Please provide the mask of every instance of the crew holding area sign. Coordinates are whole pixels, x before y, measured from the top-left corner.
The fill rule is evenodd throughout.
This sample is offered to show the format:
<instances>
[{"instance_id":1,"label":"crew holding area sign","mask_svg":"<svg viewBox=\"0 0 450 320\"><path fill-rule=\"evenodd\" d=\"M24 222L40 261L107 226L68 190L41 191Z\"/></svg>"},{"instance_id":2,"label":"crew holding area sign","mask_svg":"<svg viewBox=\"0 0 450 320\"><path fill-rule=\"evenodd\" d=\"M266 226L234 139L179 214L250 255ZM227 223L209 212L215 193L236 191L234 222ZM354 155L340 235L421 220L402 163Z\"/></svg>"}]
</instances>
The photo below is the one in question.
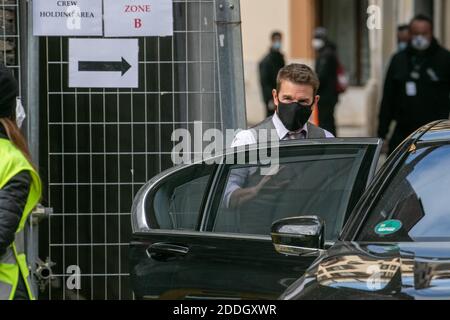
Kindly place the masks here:
<instances>
[{"instance_id":1,"label":"crew holding area sign","mask_svg":"<svg viewBox=\"0 0 450 320\"><path fill-rule=\"evenodd\" d=\"M40 17L57 17L72 18L76 17L83 18L95 18L95 16L93 12L86 11L84 12L75 10L71 11L70 10L67 10L63 11L43 11L39 12ZM57 7L63 7L65 8L73 6L78 6L77 1L57 1L56 3Z\"/></svg>"},{"instance_id":2,"label":"crew holding area sign","mask_svg":"<svg viewBox=\"0 0 450 320\"><path fill-rule=\"evenodd\" d=\"M33 0L33 34L36 36L99 36L103 35L102 20L102 0Z\"/></svg>"}]
</instances>

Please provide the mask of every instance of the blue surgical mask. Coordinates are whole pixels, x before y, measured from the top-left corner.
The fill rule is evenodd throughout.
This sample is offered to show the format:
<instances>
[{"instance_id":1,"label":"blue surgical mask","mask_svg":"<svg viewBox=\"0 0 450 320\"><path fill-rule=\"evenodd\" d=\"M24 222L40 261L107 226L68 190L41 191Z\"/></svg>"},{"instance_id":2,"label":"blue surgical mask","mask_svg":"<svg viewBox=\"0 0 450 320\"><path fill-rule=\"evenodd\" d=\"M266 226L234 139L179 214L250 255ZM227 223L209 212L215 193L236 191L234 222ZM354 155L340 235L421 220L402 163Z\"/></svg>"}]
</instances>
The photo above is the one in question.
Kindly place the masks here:
<instances>
[{"instance_id":1,"label":"blue surgical mask","mask_svg":"<svg viewBox=\"0 0 450 320\"><path fill-rule=\"evenodd\" d=\"M399 42L398 45L398 50L401 51L405 50L408 46L408 42Z\"/></svg>"},{"instance_id":2,"label":"blue surgical mask","mask_svg":"<svg viewBox=\"0 0 450 320\"><path fill-rule=\"evenodd\" d=\"M280 51L282 47L282 45L281 41L277 41L273 43L272 48L274 50Z\"/></svg>"}]
</instances>

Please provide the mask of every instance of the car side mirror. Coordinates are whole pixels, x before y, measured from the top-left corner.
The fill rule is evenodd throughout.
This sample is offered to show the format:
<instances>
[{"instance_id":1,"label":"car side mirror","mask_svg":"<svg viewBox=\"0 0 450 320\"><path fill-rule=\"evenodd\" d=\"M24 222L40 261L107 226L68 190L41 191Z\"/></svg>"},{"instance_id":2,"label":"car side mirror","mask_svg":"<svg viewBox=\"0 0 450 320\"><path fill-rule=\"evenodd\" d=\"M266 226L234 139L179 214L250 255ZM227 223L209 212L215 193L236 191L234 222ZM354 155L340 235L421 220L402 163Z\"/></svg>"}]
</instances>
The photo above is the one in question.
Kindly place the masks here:
<instances>
[{"instance_id":1,"label":"car side mirror","mask_svg":"<svg viewBox=\"0 0 450 320\"><path fill-rule=\"evenodd\" d=\"M272 242L277 252L286 255L296 255L294 256L316 253L319 251L324 249L325 243L324 234L325 236L325 224L323 220L316 216L306 216L302 217L298 217L283 219L276 222L272 225L271 232Z\"/></svg>"}]
</instances>

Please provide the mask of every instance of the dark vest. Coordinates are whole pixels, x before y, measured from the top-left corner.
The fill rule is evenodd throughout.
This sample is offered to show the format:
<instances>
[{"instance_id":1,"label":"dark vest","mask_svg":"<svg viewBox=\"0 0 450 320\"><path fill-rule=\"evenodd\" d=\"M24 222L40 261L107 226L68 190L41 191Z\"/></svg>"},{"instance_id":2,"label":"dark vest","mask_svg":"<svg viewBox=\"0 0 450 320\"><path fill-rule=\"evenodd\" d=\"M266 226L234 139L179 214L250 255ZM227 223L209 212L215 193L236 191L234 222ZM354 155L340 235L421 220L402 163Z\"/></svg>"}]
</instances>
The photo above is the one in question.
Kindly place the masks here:
<instances>
[{"instance_id":1,"label":"dark vest","mask_svg":"<svg viewBox=\"0 0 450 320\"><path fill-rule=\"evenodd\" d=\"M307 124L307 129L308 131L306 139L325 139L326 137L326 131L321 128L316 126L309 122ZM272 120L272 117L269 117L261 123L250 129L255 138L258 143L259 141L259 133L258 135L259 130L263 129L268 130L276 130ZM269 139L270 137L270 132L269 134Z\"/></svg>"}]
</instances>

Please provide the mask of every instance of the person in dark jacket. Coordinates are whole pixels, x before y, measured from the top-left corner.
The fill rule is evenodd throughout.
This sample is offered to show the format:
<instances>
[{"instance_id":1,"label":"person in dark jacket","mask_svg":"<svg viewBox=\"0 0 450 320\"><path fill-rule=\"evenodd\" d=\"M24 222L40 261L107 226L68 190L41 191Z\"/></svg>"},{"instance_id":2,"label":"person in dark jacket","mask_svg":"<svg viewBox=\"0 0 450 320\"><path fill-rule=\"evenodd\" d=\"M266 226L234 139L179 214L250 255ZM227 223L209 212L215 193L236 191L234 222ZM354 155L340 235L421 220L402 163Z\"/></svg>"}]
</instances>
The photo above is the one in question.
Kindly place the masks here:
<instances>
[{"instance_id":1,"label":"person in dark jacket","mask_svg":"<svg viewBox=\"0 0 450 320\"><path fill-rule=\"evenodd\" d=\"M285 61L284 56L281 52L282 42L282 34L279 32L273 32L271 36L271 46L270 51L262 60L259 65L260 84L262 92L263 100L266 106L268 116L272 116L275 111L275 106L273 102L272 91L276 88L277 82L277 77L279 70L285 66Z\"/></svg>"},{"instance_id":2,"label":"person in dark jacket","mask_svg":"<svg viewBox=\"0 0 450 320\"><path fill-rule=\"evenodd\" d=\"M6 67L0 65L0 157L0 207L0 263L0 274L7 279L18 272L18 279L12 279L13 283L3 282L5 278L0 279L0 297L19 300L27 300L33 298L29 292L29 282L23 278L25 265L21 264L18 259L22 255L17 238L23 229L24 221L40 197L40 181L31 164L31 157L26 143L16 123L15 116L16 98L18 94L18 87L15 80ZM11 265L16 267L15 271L11 271ZM4 292L8 286L11 293Z\"/></svg>"},{"instance_id":3,"label":"person in dark jacket","mask_svg":"<svg viewBox=\"0 0 450 320\"><path fill-rule=\"evenodd\" d=\"M335 135L336 135L336 129L334 113L335 113L335 108L338 101L337 82L337 76L338 62L336 45L331 42L328 38L326 29L321 27L315 30L314 38L312 43L313 47L316 51L316 64L315 69L320 81L321 85L319 89L318 94L321 98L319 102L319 123L321 127Z\"/></svg>"},{"instance_id":4,"label":"person in dark jacket","mask_svg":"<svg viewBox=\"0 0 450 320\"><path fill-rule=\"evenodd\" d=\"M441 47L433 35L433 21L426 16L418 15L410 23L411 40L407 48L394 55L387 72L379 116L378 136L386 140L392 122L396 121L396 127L389 142L388 153L392 153L400 143L417 129L426 124L436 120L449 119L450 107L450 52Z\"/></svg>"}]
</instances>

